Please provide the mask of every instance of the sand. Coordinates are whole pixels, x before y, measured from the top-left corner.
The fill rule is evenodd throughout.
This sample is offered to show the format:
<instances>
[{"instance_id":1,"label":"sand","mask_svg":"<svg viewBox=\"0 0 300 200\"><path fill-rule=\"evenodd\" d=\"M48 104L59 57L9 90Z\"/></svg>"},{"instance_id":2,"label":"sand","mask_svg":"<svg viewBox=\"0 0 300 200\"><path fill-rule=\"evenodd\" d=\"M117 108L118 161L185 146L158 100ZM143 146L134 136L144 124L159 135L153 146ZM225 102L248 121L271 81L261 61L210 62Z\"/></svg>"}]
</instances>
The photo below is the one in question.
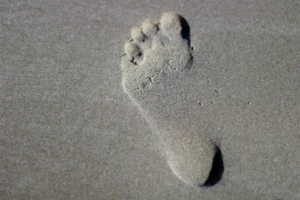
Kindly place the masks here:
<instances>
[{"instance_id":1,"label":"sand","mask_svg":"<svg viewBox=\"0 0 300 200\"><path fill-rule=\"evenodd\" d=\"M197 127L196 131L181 120L175 121L176 116L172 115L178 115L178 110L185 109L182 105L189 106L181 102L185 94L181 93L178 96L178 91L173 89L172 81L177 80L177 76L181 76L187 72L192 66L193 57L190 45L190 32L189 25L183 17L174 12L162 13L161 19L157 20L148 20L136 26L131 29L131 39L125 43L124 48L126 55L122 58L121 65L123 75L122 80L122 84L124 91L136 105L149 123L150 127L154 127L154 132L156 131L163 145L167 162L175 175L189 185L194 187L205 186L207 182L211 182L209 178L216 152L219 147L215 144L210 135L201 134L201 127ZM169 95L164 98L163 96L168 93ZM211 176L216 177L213 173ZM188 114L185 118L189 118ZM218 170L222 173L222 169Z\"/></svg>"},{"instance_id":2,"label":"sand","mask_svg":"<svg viewBox=\"0 0 300 200\"><path fill-rule=\"evenodd\" d=\"M299 66L300 22L298 1L232 1L144 1L54 1L45 2L35 1L4 1L0 3L1 31L0 65L1 69L1 116L0 193L2 199L178 199L299 199L300 153L299 120L300 75ZM185 17L190 27L190 44L193 60L187 69L176 69L182 73L168 71L167 75L157 76L150 84L146 82L144 91L152 91L152 96L139 103L147 112L143 112L124 91L122 84L123 74L120 63L124 55L124 44L131 36L131 28L143 23L145 19L160 19L161 13L173 11ZM170 133L182 133L178 130L190 130L185 135L199 133L203 142L199 149L211 141L220 149L215 149L218 156L221 152L224 169L221 179L212 187L191 187L176 177L169 166L164 142ZM135 58L136 66L149 66L145 57ZM180 142L180 153L186 142L184 137ZM156 34L149 24L147 34ZM193 148L186 149L189 155L200 155L189 152ZM188 178L187 183L199 182ZM137 42L144 37L133 37ZM200 170L198 174L203 175L205 170Z\"/></svg>"}]
</instances>

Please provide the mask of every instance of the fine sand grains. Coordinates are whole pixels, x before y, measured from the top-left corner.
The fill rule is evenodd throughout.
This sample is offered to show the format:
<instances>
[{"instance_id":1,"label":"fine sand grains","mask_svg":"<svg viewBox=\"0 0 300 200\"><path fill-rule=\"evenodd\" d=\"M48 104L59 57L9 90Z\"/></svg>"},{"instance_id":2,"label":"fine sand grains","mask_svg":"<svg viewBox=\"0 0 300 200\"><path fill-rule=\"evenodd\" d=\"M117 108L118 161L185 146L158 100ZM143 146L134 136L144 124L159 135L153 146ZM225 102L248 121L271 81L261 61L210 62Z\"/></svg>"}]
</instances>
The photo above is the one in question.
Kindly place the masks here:
<instances>
[{"instance_id":1,"label":"fine sand grains","mask_svg":"<svg viewBox=\"0 0 300 200\"><path fill-rule=\"evenodd\" d=\"M145 99L158 98L150 93L155 91L155 86L154 82L167 78L169 74L180 73L184 73L191 67L193 59L190 46L189 33L189 26L184 18L176 13L171 12L169 13L164 13L160 19L150 19L146 20L140 25L136 26L131 29L131 38L125 44L125 54L127 55L122 58L121 65L123 76L122 81L122 85L125 92L144 114L148 121L157 131L163 143L168 164L176 176L189 185L198 186L206 185L211 177L211 173L214 171L213 166L216 155L219 151L219 149L210 138L192 130L167 128L153 123L156 119L150 119L147 113L152 112L156 112L155 115L159 116L160 112L148 110L151 106L144 105ZM162 106L161 112L169 109L167 106ZM171 122L165 120L164 123L172 127ZM168 90L168 85L163 85L164 91ZM158 103L164 101L162 98Z\"/></svg>"}]
</instances>

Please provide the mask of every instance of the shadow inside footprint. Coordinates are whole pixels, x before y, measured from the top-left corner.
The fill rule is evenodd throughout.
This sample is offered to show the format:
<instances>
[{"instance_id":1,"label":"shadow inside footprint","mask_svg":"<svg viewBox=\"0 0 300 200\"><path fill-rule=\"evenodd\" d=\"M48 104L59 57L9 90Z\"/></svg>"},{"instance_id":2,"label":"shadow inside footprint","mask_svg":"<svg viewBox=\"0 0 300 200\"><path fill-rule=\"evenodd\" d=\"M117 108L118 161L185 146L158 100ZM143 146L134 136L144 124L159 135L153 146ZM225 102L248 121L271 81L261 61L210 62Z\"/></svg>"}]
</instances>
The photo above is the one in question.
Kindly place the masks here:
<instances>
[{"instance_id":1,"label":"shadow inside footprint","mask_svg":"<svg viewBox=\"0 0 300 200\"><path fill-rule=\"evenodd\" d=\"M223 171L224 171L223 158L221 150L220 151L219 147L216 147L216 153L214 157L213 162L212 168L210 172L209 176L205 183L202 185L198 185L201 187L210 187L214 185L220 181L222 177Z\"/></svg>"},{"instance_id":2,"label":"shadow inside footprint","mask_svg":"<svg viewBox=\"0 0 300 200\"><path fill-rule=\"evenodd\" d=\"M187 40L189 45L190 45L190 27L188 23L185 18L184 19L181 15L180 17L180 21L182 28L181 34L182 38L186 39Z\"/></svg>"}]
</instances>

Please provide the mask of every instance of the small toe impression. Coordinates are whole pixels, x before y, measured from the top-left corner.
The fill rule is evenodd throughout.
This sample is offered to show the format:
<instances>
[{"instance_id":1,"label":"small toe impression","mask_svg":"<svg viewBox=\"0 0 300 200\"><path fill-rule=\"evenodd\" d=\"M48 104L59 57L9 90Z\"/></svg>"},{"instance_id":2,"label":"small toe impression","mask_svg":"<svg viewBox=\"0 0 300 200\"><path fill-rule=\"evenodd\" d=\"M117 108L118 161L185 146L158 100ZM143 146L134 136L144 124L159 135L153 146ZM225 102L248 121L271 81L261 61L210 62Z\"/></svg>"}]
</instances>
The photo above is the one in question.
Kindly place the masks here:
<instances>
[{"instance_id":1,"label":"small toe impression","mask_svg":"<svg viewBox=\"0 0 300 200\"><path fill-rule=\"evenodd\" d=\"M169 13L164 13L161 19L160 24L163 31L170 39L179 39L181 38L185 39L189 41L190 37L190 28L187 22L183 17L178 14L174 12L167 12Z\"/></svg>"},{"instance_id":2,"label":"small toe impression","mask_svg":"<svg viewBox=\"0 0 300 200\"><path fill-rule=\"evenodd\" d=\"M134 41L138 43L141 43L145 41L146 40L146 36L142 33L142 31L141 27L136 26L138 27L133 27L131 30L131 36L133 40Z\"/></svg>"},{"instance_id":3,"label":"small toe impression","mask_svg":"<svg viewBox=\"0 0 300 200\"><path fill-rule=\"evenodd\" d=\"M128 58L131 62L135 64L139 64L141 63L143 58L143 54L139 46L133 42L130 41L125 43L125 53Z\"/></svg>"},{"instance_id":4,"label":"small toe impression","mask_svg":"<svg viewBox=\"0 0 300 200\"><path fill-rule=\"evenodd\" d=\"M158 31L158 27L155 23L154 25L151 21L147 21L143 23L142 26L142 32L148 37L153 37Z\"/></svg>"}]
</instances>

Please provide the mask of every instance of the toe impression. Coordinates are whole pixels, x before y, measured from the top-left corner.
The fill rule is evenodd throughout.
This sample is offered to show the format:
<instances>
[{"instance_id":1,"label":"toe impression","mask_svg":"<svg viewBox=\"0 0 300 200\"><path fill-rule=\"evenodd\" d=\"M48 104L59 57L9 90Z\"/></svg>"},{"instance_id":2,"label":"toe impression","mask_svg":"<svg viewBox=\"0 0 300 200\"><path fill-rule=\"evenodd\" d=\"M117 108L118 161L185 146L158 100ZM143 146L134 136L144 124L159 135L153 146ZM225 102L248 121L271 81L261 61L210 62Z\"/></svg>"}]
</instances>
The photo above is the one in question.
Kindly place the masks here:
<instances>
[{"instance_id":1,"label":"toe impression","mask_svg":"<svg viewBox=\"0 0 300 200\"><path fill-rule=\"evenodd\" d=\"M181 18L182 18L179 14L172 12L167 12L169 13L164 13L161 19L160 24L163 31L170 39L174 39L182 37L181 36L182 27L181 24Z\"/></svg>"},{"instance_id":2,"label":"toe impression","mask_svg":"<svg viewBox=\"0 0 300 200\"><path fill-rule=\"evenodd\" d=\"M129 41L125 43L125 48L124 46L125 53L129 60L131 61L135 64L139 64L142 60L142 52L140 48L137 44L134 43Z\"/></svg>"}]
</instances>

